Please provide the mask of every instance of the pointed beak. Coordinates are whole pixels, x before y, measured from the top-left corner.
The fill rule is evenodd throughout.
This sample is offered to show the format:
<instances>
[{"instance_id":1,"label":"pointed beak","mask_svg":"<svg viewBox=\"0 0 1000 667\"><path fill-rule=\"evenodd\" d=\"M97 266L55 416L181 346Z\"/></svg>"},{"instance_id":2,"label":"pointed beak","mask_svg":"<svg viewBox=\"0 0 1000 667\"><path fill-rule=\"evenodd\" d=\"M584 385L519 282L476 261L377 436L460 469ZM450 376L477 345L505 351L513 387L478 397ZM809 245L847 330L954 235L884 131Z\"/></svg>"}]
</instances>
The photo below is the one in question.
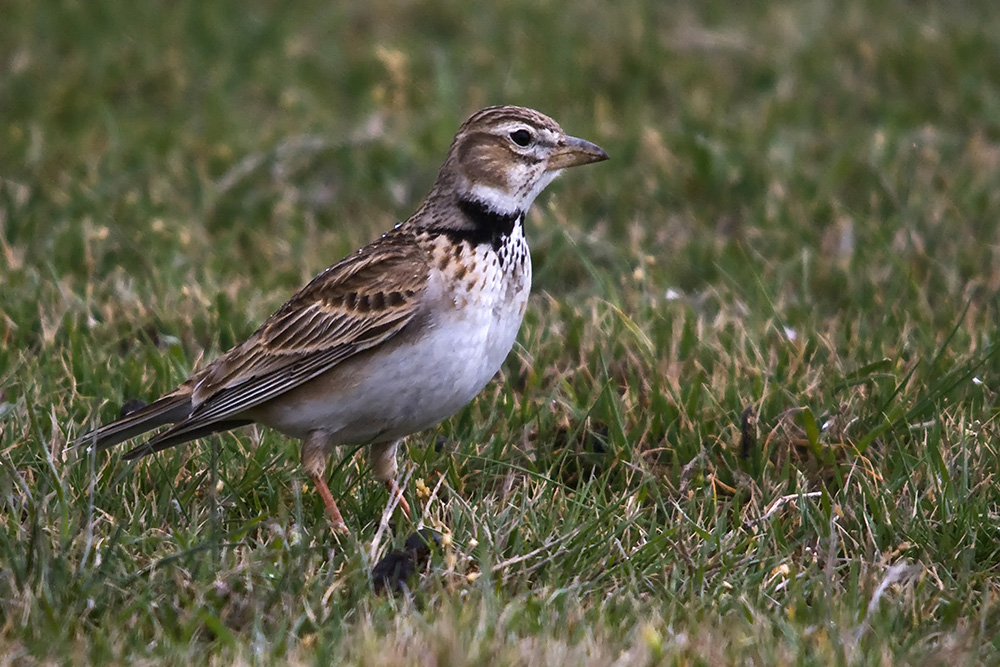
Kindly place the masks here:
<instances>
[{"instance_id":1,"label":"pointed beak","mask_svg":"<svg viewBox=\"0 0 1000 667\"><path fill-rule=\"evenodd\" d=\"M583 139L567 136L559 146L553 151L548 160L546 171L553 171L610 159L605 151L596 145Z\"/></svg>"}]
</instances>

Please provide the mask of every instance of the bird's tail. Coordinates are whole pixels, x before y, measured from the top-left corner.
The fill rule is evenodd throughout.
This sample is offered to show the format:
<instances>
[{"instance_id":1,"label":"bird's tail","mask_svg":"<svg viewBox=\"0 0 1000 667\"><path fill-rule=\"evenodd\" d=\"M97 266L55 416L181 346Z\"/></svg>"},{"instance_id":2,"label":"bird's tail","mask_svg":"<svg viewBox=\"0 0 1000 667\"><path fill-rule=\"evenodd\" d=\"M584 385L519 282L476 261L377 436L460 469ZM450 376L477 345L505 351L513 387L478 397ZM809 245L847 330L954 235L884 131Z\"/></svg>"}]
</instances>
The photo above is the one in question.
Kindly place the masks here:
<instances>
[{"instance_id":1,"label":"bird's tail","mask_svg":"<svg viewBox=\"0 0 1000 667\"><path fill-rule=\"evenodd\" d=\"M104 449L166 424L180 422L190 415L192 408L190 392L176 391L111 423L103 425L79 437L73 445L77 447L85 447L94 446L98 449Z\"/></svg>"}]
</instances>

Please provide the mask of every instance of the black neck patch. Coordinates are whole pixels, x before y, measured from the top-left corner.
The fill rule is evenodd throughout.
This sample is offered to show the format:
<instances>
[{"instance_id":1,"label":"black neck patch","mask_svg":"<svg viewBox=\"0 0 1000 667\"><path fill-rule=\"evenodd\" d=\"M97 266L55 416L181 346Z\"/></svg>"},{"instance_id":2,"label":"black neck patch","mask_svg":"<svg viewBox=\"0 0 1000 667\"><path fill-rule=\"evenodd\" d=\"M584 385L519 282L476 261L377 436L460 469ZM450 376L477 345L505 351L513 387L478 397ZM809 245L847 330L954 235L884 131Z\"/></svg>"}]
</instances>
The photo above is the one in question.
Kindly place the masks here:
<instances>
[{"instance_id":1,"label":"black neck patch","mask_svg":"<svg viewBox=\"0 0 1000 667\"><path fill-rule=\"evenodd\" d=\"M498 251L506 239L510 237L523 214L519 212L508 214L502 214L492 211L482 202L470 199L458 199L457 204L459 209L465 216L470 224L466 227L458 228L436 227L429 230L435 233L444 234L456 242L465 241L474 246L484 244L488 244Z\"/></svg>"}]
</instances>

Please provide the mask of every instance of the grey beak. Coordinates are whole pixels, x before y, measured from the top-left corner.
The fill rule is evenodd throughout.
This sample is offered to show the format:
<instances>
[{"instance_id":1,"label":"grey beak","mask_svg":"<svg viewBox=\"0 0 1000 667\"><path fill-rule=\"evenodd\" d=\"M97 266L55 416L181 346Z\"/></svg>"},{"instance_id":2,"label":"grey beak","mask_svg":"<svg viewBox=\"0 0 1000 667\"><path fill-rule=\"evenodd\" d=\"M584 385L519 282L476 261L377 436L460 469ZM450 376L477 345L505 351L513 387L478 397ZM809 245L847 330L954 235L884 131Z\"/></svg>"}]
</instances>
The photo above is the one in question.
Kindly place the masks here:
<instances>
[{"instance_id":1,"label":"grey beak","mask_svg":"<svg viewBox=\"0 0 1000 667\"><path fill-rule=\"evenodd\" d=\"M574 137L567 136L562 143L550 156L545 171L552 171L601 161L609 159L607 153L598 146L588 141Z\"/></svg>"}]
</instances>

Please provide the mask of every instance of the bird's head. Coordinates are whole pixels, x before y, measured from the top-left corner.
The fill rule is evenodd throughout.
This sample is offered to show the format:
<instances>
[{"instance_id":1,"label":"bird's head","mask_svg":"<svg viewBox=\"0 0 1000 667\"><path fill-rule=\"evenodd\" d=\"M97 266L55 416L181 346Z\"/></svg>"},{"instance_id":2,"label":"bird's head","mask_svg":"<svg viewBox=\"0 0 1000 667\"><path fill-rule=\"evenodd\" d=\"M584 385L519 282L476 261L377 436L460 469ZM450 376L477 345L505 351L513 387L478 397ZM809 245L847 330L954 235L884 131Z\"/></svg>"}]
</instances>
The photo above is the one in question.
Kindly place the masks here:
<instances>
[{"instance_id":1,"label":"bird's head","mask_svg":"<svg viewBox=\"0 0 1000 667\"><path fill-rule=\"evenodd\" d=\"M472 115L460 128L450 148L447 160L441 170L435 189L441 195L445 189L461 200L471 200L500 215L523 214L538 195L563 169L608 159L608 155L595 144L567 135L554 120L532 109L514 106L497 106L484 109Z\"/></svg>"}]
</instances>

